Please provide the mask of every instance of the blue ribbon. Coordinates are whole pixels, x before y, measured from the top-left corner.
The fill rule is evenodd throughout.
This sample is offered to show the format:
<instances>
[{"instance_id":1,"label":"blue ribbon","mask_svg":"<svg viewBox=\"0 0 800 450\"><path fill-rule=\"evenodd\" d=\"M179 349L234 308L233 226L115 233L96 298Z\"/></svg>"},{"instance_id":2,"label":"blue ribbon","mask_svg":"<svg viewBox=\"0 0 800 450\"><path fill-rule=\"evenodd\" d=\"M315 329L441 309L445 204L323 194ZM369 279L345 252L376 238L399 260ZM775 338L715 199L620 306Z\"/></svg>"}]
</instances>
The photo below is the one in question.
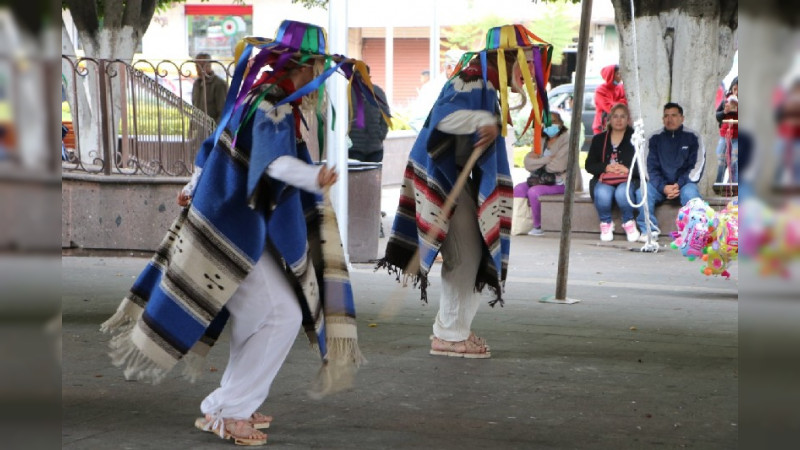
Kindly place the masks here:
<instances>
[{"instance_id":1,"label":"blue ribbon","mask_svg":"<svg viewBox=\"0 0 800 450\"><path fill-rule=\"evenodd\" d=\"M237 63L229 90L227 95L225 104L221 118L213 135L212 145L203 147L198 153L196 157L195 163L198 167L202 167L211 149L215 146L231 117L236 101L239 88L240 87L250 54L253 48L253 44L247 44Z\"/></svg>"},{"instance_id":2,"label":"blue ribbon","mask_svg":"<svg viewBox=\"0 0 800 450\"><path fill-rule=\"evenodd\" d=\"M336 65L329 68L319 76L274 105L272 109L274 109L282 105L296 100L318 89L322 83L340 68L346 61L342 60Z\"/></svg>"},{"instance_id":3,"label":"blue ribbon","mask_svg":"<svg viewBox=\"0 0 800 450\"><path fill-rule=\"evenodd\" d=\"M259 181L267 168L270 161L263 149L259 149L251 148L250 163L248 170L247 191L248 198L251 198ZM347 61L342 59L338 64L329 68L318 77L300 88L290 95L276 103L267 113L283 105L301 98L319 88L322 83L340 68Z\"/></svg>"},{"instance_id":4,"label":"blue ribbon","mask_svg":"<svg viewBox=\"0 0 800 450\"><path fill-rule=\"evenodd\" d=\"M488 73L487 66L488 68L487 58L487 54L485 50L479 53L481 63L482 77L484 82L483 91L483 103L482 108L490 111L489 106L490 102L488 86Z\"/></svg>"}]
</instances>

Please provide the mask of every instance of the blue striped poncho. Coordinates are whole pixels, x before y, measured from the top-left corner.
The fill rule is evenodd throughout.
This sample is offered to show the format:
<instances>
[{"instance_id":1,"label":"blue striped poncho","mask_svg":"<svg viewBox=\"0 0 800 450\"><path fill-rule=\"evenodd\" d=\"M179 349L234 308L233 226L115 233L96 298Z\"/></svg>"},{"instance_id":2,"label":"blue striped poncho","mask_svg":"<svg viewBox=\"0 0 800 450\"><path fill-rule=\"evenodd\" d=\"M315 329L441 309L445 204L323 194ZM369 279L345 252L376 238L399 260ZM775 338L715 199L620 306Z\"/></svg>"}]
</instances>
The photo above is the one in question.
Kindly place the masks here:
<instances>
[{"instance_id":1,"label":"blue striped poncho","mask_svg":"<svg viewBox=\"0 0 800 450\"><path fill-rule=\"evenodd\" d=\"M203 169L190 207L185 208L173 224L154 255L112 317L102 325L102 330L114 334L111 343L113 364L124 367L126 377L158 382L182 359L186 362L185 376L193 380L201 372L203 358L219 336L229 315L224 305L267 248L276 259L298 294L303 314L303 325L313 344L318 346L326 367L357 367L362 360L357 341L353 296L335 217L329 203L320 196L288 186L263 174L259 179L252 196L248 196L247 179L251 158L256 157L266 166L280 156L291 156L312 163L306 147L296 135L294 105L273 106L286 93L273 85L272 90L259 104L252 121L241 128L234 146L229 130L235 130L244 113L234 114L228 127L215 144L212 139L205 142L198 159ZM265 85L252 92L254 98L270 86Z\"/></svg>"},{"instance_id":2,"label":"blue striped poncho","mask_svg":"<svg viewBox=\"0 0 800 450\"><path fill-rule=\"evenodd\" d=\"M497 114L498 97L494 85L473 70L460 73L446 83L433 107L427 120L412 148L404 175L398 208L384 258L379 261L376 268L387 268L390 273L412 277L415 286L420 285L422 301L427 301L428 274L448 232L450 217L443 217L442 207L458 176L459 171L455 158L456 138L435 129L438 122L454 112L464 110L484 110ZM475 289L480 292L487 285L497 297L489 304L502 303L502 286L506 277L510 244L510 231L513 188L504 139L500 135L477 161L470 184L477 192L477 218L484 245L483 255L475 283ZM414 258L419 258L418 270L409 269L418 265Z\"/></svg>"}]
</instances>

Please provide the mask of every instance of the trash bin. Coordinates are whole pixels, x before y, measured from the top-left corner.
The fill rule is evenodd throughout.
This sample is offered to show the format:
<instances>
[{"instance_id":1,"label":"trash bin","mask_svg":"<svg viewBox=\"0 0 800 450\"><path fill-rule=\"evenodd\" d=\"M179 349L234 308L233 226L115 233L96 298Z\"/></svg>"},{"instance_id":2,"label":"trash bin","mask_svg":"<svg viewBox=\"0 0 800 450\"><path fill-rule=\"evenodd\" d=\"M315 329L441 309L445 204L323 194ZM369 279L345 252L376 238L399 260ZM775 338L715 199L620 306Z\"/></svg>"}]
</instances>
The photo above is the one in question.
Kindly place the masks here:
<instances>
[{"instance_id":1,"label":"trash bin","mask_svg":"<svg viewBox=\"0 0 800 450\"><path fill-rule=\"evenodd\" d=\"M377 258L379 242L381 201L381 181L382 163L374 163L351 161L348 164L348 250L350 261L354 263L367 262Z\"/></svg>"}]
</instances>

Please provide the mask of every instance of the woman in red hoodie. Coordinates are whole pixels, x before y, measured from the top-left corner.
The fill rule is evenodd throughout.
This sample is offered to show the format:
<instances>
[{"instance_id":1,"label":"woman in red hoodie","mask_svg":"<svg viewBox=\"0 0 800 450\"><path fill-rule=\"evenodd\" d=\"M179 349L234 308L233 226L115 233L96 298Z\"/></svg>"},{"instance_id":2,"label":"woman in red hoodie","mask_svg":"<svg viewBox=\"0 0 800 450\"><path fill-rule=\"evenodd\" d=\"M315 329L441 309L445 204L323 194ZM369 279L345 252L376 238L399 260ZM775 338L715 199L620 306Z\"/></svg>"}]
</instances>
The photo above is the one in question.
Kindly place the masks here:
<instances>
[{"instance_id":1,"label":"woman in red hoodie","mask_svg":"<svg viewBox=\"0 0 800 450\"><path fill-rule=\"evenodd\" d=\"M728 183L738 183L738 123L726 122L731 119L738 120L738 76L732 82L730 87L725 96L725 100L720 102L716 111L716 118L720 127L719 132L720 138L717 145L716 152L718 159L718 170L716 179L716 183L723 183L725 180L726 171L729 175Z\"/></svg>"},{"instance_id":2,"label":"woman in red hoodie","mask_svg":"<svg viewBox=\"0 0 800 450\"><path fill-rule=\"evenodd\" d=\"M627 104L624 88L621 83L621 78L618 65L611 65L604 67L601 71L601 75L605 83L597 87L594 98L596 108L596 112L592 127L595 135L605 131L609 113L612 106L618 103Z\"/></svg>"}]
</instances>

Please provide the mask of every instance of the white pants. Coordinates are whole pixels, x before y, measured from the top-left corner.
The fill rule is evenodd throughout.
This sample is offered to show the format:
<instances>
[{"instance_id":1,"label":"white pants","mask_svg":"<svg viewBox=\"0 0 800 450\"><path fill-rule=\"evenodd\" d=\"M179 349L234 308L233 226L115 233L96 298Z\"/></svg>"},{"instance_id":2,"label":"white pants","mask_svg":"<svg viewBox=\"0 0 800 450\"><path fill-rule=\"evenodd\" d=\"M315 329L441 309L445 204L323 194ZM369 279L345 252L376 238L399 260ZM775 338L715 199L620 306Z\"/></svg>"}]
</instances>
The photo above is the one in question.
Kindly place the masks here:
<instances>
[{"instance_id":1,"label":"white pants","mask_svg":"<svg viewBox=\"0 0 800 450\"><path fill-rule=\"evenodd\" d=\"M302 319L301 309L296 296L278 265L268 253L264 253L226 305L230 313L231 328L230 357L219 387L201 402L201 412L218 418L248 419L266 399L271 385L298 334Z\"/></svg>"},{"instance_id":2,"label":"white pants","mask_svg":"<svg viewBox=\"0 0 800 450\"><path fill-rule=\"evenodd\" d=\"M461 341L467 339L470 333L472 321L476 315L480 301L480 295L475 290L475 280L480 264L482 252L482 236L478 228L476 204L465 188L457 199L457 206L451 218L448 234L442 245L443 265L441 273L442 285L439 310L433 326L433 332L436 337L448 341Z\"/></svg>"}]
</instances>

